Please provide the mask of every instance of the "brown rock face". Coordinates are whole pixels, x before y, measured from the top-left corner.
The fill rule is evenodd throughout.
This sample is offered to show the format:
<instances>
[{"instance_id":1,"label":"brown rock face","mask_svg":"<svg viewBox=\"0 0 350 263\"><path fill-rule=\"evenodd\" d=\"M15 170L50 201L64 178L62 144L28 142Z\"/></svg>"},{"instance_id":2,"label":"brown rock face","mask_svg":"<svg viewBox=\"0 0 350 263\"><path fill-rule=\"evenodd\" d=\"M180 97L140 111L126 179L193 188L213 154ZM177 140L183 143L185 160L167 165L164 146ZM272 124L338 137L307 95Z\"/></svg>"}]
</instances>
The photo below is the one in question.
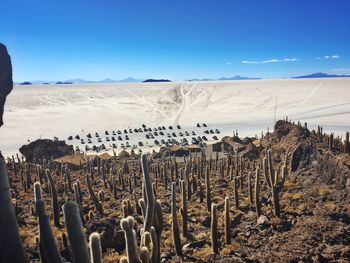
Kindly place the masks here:
<instances>
[{"instance_id":1,"label":"brown rock face","mask_svg":"<svg viewBox=\"0 0 350 263\"><path fill-rule=\"evenodd\" d=\"M3 124L3 117L4 107L7 95L12 91L13 86L12 73L12 69L11 60L6 48L3 44L0 43L0 128Z\"/></svg>"},{"instance_id":2,"label":"brown rock face","mask_svg":"<svg viewBox=\"0 0 350 263\"><path fill-rule=\"evenodd\" d=\"M40 160L41 158L48 159L54 158L54 159L67 155L72 154L74 151L73 146L69 145L68 145L63 141L54 141L47 139L39 139L27 145L23 145L19 150L22 155L25 156L27 162L32 162L35 160Z\"/></svg>"}]
</instances>

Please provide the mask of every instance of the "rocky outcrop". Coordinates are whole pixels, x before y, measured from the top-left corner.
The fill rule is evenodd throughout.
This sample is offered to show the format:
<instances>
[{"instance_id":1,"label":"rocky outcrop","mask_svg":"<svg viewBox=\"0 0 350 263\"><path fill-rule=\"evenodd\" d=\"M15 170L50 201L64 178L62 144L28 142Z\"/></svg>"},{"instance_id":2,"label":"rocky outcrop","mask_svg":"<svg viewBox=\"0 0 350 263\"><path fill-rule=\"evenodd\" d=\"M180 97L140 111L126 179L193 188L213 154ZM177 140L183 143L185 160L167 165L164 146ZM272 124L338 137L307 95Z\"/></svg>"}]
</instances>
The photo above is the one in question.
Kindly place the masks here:
<instances>
[{"instance_id":1,"label":"rocky outcrop","mask_svg":"<svg viewBox=\"0 0 350 263\"><path fill-rule=\"evenodd\" d=\"M258 159L260 154L260 150L252 143L249 143L245 150L241 153L244 158L248 158L250 160Z\"/></svg>"},{"instance_id":2,"label":"rocky outcrop","mask_svg":"<svg viewBox=\"0 0 350 263\"><path fill-rule=\"evenodd\" d=\"M73 146L69 145L68 145L63 141L55 141L48 139L39 139L33 142L32 142L27 145L23 145L19 150L22 155L25 156L27 162L32 162L35 160L39 160L43 158L45 159L49 159L53 158L55 159L66 155L73 154L74 152Z\"/></svg>"},{"instance_id":3,"label":"rocky outcrop","mask_svg":"<svg viewBox=\"0 0 350 263\"><path fill-rule=\"evenodd\" d=\"M274 138L276 138L280 140L282 139L291 140L294 142L298 141L299 142L306 139L310 138L310 131L306 128L302 126L296 125L289 122L282 120L280 120L276 122L272 136Z\"/></svg>"},{"instance_id":4,"label":"rocky outcrop","mask_svg":"<svg viewBox=\"0 0 350 263\"><path fill-rule=\"evenodd\" d=\"M0 128L3 124L3 117L4 107L7 95L12 91L13 87L12 72L12 68L11 59L7 51L6 47L2 44L0 42Z\"/></svg>"}]
</instances>

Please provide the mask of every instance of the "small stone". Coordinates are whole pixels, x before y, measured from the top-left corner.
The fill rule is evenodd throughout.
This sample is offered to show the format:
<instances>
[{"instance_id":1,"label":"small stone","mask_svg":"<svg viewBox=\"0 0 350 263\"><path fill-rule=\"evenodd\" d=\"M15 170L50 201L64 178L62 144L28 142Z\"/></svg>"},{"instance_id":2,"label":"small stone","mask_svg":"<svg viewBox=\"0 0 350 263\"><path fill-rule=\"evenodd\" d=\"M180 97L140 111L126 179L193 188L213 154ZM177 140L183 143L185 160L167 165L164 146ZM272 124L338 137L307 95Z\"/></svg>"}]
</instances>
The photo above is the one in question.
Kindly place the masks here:
<instances>
[{"instance_id":1,"label":"small stone","mask_svg":"<svg viewBox=\"0 0 350 263\"><path fill-rule=\"evenodd\" d=\"M266 216L262 215L257 219L257 224L259 225L263 225L268 223L269 221L269 220Z\"/></svg>"}]
</instances>

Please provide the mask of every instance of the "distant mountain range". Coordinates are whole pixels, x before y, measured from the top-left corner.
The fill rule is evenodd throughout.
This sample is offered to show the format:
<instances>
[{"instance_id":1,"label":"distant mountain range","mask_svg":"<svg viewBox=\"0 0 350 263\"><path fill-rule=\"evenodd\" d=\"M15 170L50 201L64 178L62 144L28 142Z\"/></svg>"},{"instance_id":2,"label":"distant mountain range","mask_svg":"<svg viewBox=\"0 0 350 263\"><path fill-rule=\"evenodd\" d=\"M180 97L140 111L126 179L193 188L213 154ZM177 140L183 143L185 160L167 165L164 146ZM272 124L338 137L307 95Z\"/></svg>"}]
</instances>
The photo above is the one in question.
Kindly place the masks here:
<instances>
[{"instance_id":1,"label":"distant mountain range","mask_svg":"<svg viewBox=\"0 0 350 263\"><path fill-rule=\"evenodd\" d=\"M257 80L261 78L254 78L246 77L237 75L233 77L223 77L216 79L191 79L188 81L209 81L226 80Z\"/></svg>"},{"instance_id":2,"label":"distant mountain range","mask_svg":"<svg viewBox=\"0 0 350 263\"><path fill-rule=\"evenodd\" d=\"M139 79L130 77L120 80L116 80L108 78L100 81L91 81L78 78L76 79L70 79L63 81L47 81L41 80L31 81L19 82L15 82L15 84L25 85L38 84L74 84L74 83L78 84L99 83L130 83L153 82L171 82L171 80L165 79ZM258 80L261 78L246 77L237 75L232 77L223 77L216 79L211 79L207 78L199 79L198 78L186 80L189 81L213 81L246 80ZM301 78L337 78L350 77L350 75L342 75L328 74L320 72L301 76L290 77L296 79Z\"/></svg>"},{"instance_id":3,"label":"distant mountain range","mask_svg":"<svg viewBox=\"0 0 350 263\"><path fill-rule=\"evenodd\" d=\"M142 82L172 82L170 80L166 79L147 79Z\"/></svg>"},{"instance_id":4,"label":"distant mountain range","mask_svg":"<svg viewBox=\"0 0 350 263\"><path fill-rule=\"evenodd\" d=\"M329 74L318 72L319 73L315 73L307 75L294 77L292 78L337 78L346 77L350 77L350 75L341 75Z\"/></svg>"},{"instance_id":5,"label":"distant mountain range","mask_svg":"<svg viewBox=\"0 0 350 263\"><path fill-rule=\"evenodd\" d=\"M124 83L141 82L144 80L142 79L138 79L130 77L125 79L120 80L116 80L108 78L100 81L91 81L78 78L76 79L70 79L63 81L51 81L39 80L33 81L19 82L15 82L15 84L29 85L32 84L55 84L59 83L64 84L71 84L75 83L79 84L96 83Z\"/></svg>"}]
</instances>

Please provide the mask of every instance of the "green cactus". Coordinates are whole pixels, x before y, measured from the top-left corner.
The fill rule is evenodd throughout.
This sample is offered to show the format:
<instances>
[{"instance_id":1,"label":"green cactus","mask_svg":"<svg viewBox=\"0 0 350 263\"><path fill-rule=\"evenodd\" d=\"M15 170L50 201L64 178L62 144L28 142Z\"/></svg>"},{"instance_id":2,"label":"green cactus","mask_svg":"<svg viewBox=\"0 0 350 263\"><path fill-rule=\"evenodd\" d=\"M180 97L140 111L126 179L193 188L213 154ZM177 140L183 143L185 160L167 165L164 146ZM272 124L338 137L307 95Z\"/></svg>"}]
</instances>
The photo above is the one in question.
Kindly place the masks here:
<instances>
[{"instance_id":1,"label":"green cactus","mask_svg":"<svg viewBox=\"0 0 350 263\"><path fill-rule=\"evenodd\" d=\"M75 201L78 205L79 212L82 222L83 225L85 225L85 219L82 211L81 204L81 195L80 188L78 183L79 183L78 179L77 182L73 184L74 191Z\"/></svg>"},{"instance_id":2,"label":"green cactus","mask_svg":"<svg viewBox=\"0 0 350 263\"><path fill-rule=\"evenodd\" d=\"M137 246L136 233L133 229L134 224L134 220L133 217L129 216L130 217L124 218L120 221L121 227L124 232L126 243L126 250L128 263L139 263L139 257L137 249Z\"/></svg>"},{"instance_id":3,"label":"green cactus","mask_svg":"<svg viewBox=\"0 0 350 263\"><path fill-rule=\"evenodd\" d=\"M20 239L16 215L12 202L12 197L5 162L0 152L0 234L0 262L8 263L17 262L28 262L28 260L23 247Z\"/></svg>"},{"instance_id":4,"label":"green cactus","mask_svg":"<svg viewBox=\"0 0 350 263\"><path fill-rule=\"evenodd\" d=\"M230 231L231 227L230 214L229 197L225 197L224 209L225 227L225 243L230 245L231 241Z\"/></svg>"},{"instance_id":5,"label":"green cactus","mask_svg":"<svg viewBox=\"0 0 350 263\"><path fill-rule=\"evenodd\" d=\"M90 234L89 239L89 243L91 258L91 263L102 263L102 253L100 237L99 233L95 232L94 232Z\"/></svg>"},{"instance_id":6,"label":"green cactus","mask_svg":"<svg viewBox=\"0 0 350 263\"><path fill-rule=\"evenodd\" d=\"M260 175L260 170L258 166L256 169L255 186L255 199L254 197L255 203L255 208L257 216L258 218L261 214L261 209L260 192L260 183L259 179Z\"/></svg>"},{"instance_id":7,"label":"green cactus","mask_svg":"<svg viewBox=\"0 0 350 263\"><path fill-rule=\"evenodd\" d=\"M288 156L288 152L286 152L285 159L285 164L282 169L282 175L280 179L278 176L278 172L274 170L272 164L271 152L269 149L267 152L267 157L264 157L265 174L267 172L265 175L266 180L269 187L271 191L272 195L273 206L274 210L274 214L276 217L280 217L280 209L279 198L279 194L282 190L286 176L287 169L286 166Z\"/></svg>"},{"instance_id":8,"label":"green cactus","mask_svg":"<svg viewBox=\"0 0 350 263\"><path fill-rule=\"evenodd\" d=\"M89 175L87 173L86 176L86 182L88 190L90 197L92 200L95 206L97 212L102 216L103 216L103 211L102 204L98 199L95 194L92 188L92 187Z\"/></svg>"},{"instance_id":9,"label":"green cactus","mask_svg":"<svg viewBox=\"0 0 350 263\"><path fill-rule=\"evenodd\" d=\"M250 205L253 205L254 201L253 194L253 186L251 180L251 171L249 171L248 174L248 189L249 201Z\"/></svg>"},{"instance_id":10,"label":"green cactus","mask_svg":"<svg viewBox=\"0 0 350 263\"><path fill-rule=\"evenodd\" d=\"M210 212L211 206L211 195L210 186L209 171L209 167L207 167L206 172L206 176L205 180L206 186L206 199L207 211Z\"/></svg>"},{"instance_id":11,"label":"green cactus","mask_svg":"<svg viewBox=\"0 0 350 263\"><path fill-rule=\"evenodd\" d=\"M182 251L180 235L180 233L177 219L176 196L176 184L174 181L172 184L171 207L171 211L172 225L172 233L173 241L177 256L181 257L183 256Z\"/></svg>"},{"instance_id":12,"label":"green cactus","mask_svg":"<svg viewBox=\"0 0 350 263\"><path fill-rule=\"evenodd\" d=\"M349 140L349 132L346 132L344 147L344 153L350 153Z\"/></svg>"},{"instance_id":13,"label":"green cactus","mask_svg":"<svg viewBox=\"0 0 350 263\"><path fill-rule=\"evenodd\" d=\"M52 177L51 173L49 169L46 169L46 176L48 179L50 184L50 188L52 200L53 214L54 218L54 222L55 226L59 228L61 227L60 220L59 210L58 197L56 188L55 183Z\"/></svg>"},{"instance_id":14,"label":"green cactus","mask_svg":"<svg viewBox=\"0 0 350 263\"><path fill-rule=\"evenodd\" d=\"M216 204L212 204L211 209L211 235L210 233L211 241L211 245L212 251L214 254L218 254L219 253L218 242L218 236L217 217L217 208Z\"/></svg>"},{"instance_id":15,"label":"green cactus","mask_svg":"<svg viewBox=\"0 0 350 263\"><path fill-rule=\"evenodd\" d=\"M141 157L142 168L143 174L145 193L145 198L147 195L146 209L146 213L144 223L144 230L146 231L150 231L153 221L154 211L155 201L151 178L150 175L148 165L147 155L143 154Z\"/></svg>"},{"instance_id":16,"label":"green cactus","mask_svg":"<svg viewBox=\"0 0 350 263\"><path fill-rule=\"evenodd\" d=\"M69 242L71 249L73 257L74 263L90 263L90 258L87 245L82 223L79 213L79 209L78 204L72 201L67 201L63 206L63 211L68 237Z\"/></svg>"},{"instance_id":17,"label":"green cactus","mask_svg":"<svg viewBox=\"0 0 350 263\"><path fill-rule=\"evenodd\" d=\"M151 230L151 234L152 246L151 259L152 263L159 263L160 261L160 240L157 236L155 228L152 225Z\"/></svg>"},{"instance_id":18,"label":"green cactus","mask_svg":"<svg viewBox=\"0 0 350 263\"><path fill-rule=\"evenodd\" d=\"M181 196L181 203L182 205L180 209L180 214L182 218L182 233L183 237L187 237L188 236L187 229L187 221L188 217L187 210L186 190L185 182L182 180L181 182L180 180Z\"/></svg>"},{"instance_id":19,"label":"green cactus","mask_svg":"<svg viewBox=\"0 0 350 263\"><path fill-rule=\"evenodd\" d=\"M235 205L235 209L239 209L239 201L238 186L238 179L237 175L236 175L233 180L233 185L234 197Z\"/></svg>"}]
</instances>

